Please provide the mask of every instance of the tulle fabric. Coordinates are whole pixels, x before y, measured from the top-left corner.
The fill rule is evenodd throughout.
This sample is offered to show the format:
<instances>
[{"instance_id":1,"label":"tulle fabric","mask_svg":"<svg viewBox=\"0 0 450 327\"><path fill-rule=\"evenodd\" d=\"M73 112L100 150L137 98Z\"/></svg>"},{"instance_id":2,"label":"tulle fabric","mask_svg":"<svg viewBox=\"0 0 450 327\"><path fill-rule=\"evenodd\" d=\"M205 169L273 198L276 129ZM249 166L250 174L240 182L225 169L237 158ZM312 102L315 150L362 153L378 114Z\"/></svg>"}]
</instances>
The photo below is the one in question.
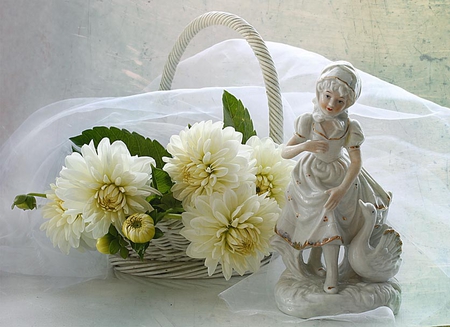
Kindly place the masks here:
<instances>
[{"instance_id":1,"label":"tulle fabric","mask_svg":"<svg viewBox=\"0 0 450 327\"><path fill-rule=\"evenodd\" d=\"M74 249L66 256L56 249L39 228L43 221L39 211L25 212L10 208L15 195L30 192L42 192L49 189L64 162L64 157L72 151L68 138L94 126L116 126L157 139L165 146L171 135L177 133L188 124L203 120L222 120L221 98L224 88L241 99L252 115L259 137L268 135L268 115L267 100L258 63L245 41L229 40L218 44L184 61L178 66L172 91L157 91L159 80L152 81L145 93L126 97L72 99L55 103L38 110L23 122L0 149L1 216L0 241L0 268L1 272L77 278L97 278L106 276L109 270L106 256L95 252L81 253ZM427 319L428 324L441 324L449 303L447 295L450 290L450 239L449 140L450 110L420 98L361 71L363 84L361 97L349 110L350 117L359 121L367 138L361 148L365 168L383 188L394 193L388 220L402 236L404 243L404 263L397 276L403 288L403 304L396 322L420 321ZM284 108L284 141L288 140L294 131L294 120L299 114L312 111L311 101L315 94L315 82L320 72L329 61L320 55L287 45L267 42L279 75ZM283 268L277 260L260 272L244 280L221 295L233 311L249 314L259 313L279 317L283 321L302 321L280 314L271 297L271 290ZM355 321L370 319L393 322L393 316L389 309L381 308L373 312L344 318L334 317L328 319Z\"/></svg>"}]
</instances>

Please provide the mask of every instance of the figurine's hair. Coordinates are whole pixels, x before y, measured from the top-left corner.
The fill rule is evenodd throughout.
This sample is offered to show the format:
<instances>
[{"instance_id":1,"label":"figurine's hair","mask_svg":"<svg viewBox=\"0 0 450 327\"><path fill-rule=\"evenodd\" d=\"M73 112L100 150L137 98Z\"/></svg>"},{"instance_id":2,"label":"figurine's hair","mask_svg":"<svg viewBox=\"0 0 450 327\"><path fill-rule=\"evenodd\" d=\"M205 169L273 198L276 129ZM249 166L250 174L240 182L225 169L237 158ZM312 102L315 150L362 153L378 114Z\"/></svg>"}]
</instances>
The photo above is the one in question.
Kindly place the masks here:
<instances>
[{"instance_id":1,"label":"figurine's hair","mask_svg":"<svg viewBox=\"0 0 450 327\"><path fill-rule=\"evenodd\" d=\"M346 99L347 106L353 105L354 101L354 91L345 83L336 78L324 78L326 79L319 80L316 85L316 88L317 92L321 93L324 91L329 90L335 92L336 92L342 97Z\"/></svg>"}]
</instances>

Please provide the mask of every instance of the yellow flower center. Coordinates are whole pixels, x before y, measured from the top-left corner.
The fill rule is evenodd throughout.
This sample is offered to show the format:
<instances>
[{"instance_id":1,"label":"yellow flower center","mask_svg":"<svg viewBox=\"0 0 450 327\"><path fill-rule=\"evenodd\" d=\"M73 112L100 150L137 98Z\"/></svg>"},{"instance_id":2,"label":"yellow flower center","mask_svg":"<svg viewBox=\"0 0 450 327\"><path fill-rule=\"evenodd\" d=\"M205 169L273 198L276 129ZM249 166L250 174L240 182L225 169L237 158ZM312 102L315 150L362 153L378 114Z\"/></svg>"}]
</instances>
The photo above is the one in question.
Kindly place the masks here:
<instances>
[{"instance_id":1,"label":"yellow flower center","mask_svg":"<svg viewBox=\"0 0 450 327\"><path fill-rule=\"evenodd\" d=\"M188 184L192 184L190 183L195 181L195 180L192 176L192 164L183 167L183 182L187 183Z\"/></svg>"},{"instance_id":2,"label":"yellow flower center","mask_svg":"<svg viewBox=\"0 0 450 327\"><path fill-rule=\"evenodd\" d=\"M183 182L191 186L195 186L208 187L208 184L211 188L216 184L217 178L214 173L214 168L212 164L199 163L197 164L193 163L183 167Z\"/></svg>"},{"instance_id":3,"label":"yellow flower center","mask_svg":"<svg viewBox=\"0 0 450 327\"><path fill-rule=\"evenodd\" d=\"M230 226L226 235L226 242L231 252L244 256L254 253L257 246L259 242L259 234L256 228L237 228Z\"/></svg>"},{"instance_id":4,"label":"yellow flower center","mask_svg":"<svg viewBox=\"0 0 450 327\"><path fill-rule=\"evenodd\" d=\"M263 194L267 192L269 197L271 195L271 191L273 188L273 176L270 172L270 167L266 167L264 170L261 166L258 168L258 172L256 176L256 193L259 195Z\"/></svg>"},{"instance_id":5,"label":"yellow flower center","mask_svg":"<svg viewBox=\"0 0 450 327\"><path fill-rule=\"evenodd\" d=\"M112 184L105 184L97 191L96 196L98 205L104 210L107 211L116 212L122 209L126 205L126 201L125 190L123 187Z\"/></svg>"},{"instance_id":6,"label":"yellow flower center","mask_svg":"<svg viewBox=\"0 0 450 327\"><path fill-rule=\"evenodd\" d=\"M138 229L142 227L142 219L141 217L136 215L137 216L131 216L129 219L129 224L131 228Z\"/></svg>"},{"instance_id":7,"label":"yellow flower center","mask_svg":"<svg viewBox=\"0 0 450 327\"><path fill-rule=\"evenodd\" d=\"M60 199L55 196L56 198L53 205L57 211L57 212L61 213L61 214L65 212L65 210L63 206L63 204L64 202Z\"/></svg>"}]
</instances>

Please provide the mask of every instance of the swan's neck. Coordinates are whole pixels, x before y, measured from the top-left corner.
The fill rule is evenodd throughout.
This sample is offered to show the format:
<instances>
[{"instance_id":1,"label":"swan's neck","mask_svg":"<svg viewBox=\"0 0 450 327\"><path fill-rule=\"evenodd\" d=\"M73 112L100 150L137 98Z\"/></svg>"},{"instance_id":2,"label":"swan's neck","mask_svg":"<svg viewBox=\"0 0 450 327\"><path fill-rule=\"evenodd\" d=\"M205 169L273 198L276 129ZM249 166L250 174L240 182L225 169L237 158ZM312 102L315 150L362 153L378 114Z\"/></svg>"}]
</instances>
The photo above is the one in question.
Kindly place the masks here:
<instances>
[{"instance_id":1,"label":"swan's neck","mask_svg":"<svg viewBox=\"0 0 450 327\"><path fill-rule=\"evenodd\" d=\"M354 238L353 242L356 242L369 246L369 241L372 234L376 219L376 216L373 215L363 214L364 222L362 227L358 233Z\"/></svg>"}]
</instances>

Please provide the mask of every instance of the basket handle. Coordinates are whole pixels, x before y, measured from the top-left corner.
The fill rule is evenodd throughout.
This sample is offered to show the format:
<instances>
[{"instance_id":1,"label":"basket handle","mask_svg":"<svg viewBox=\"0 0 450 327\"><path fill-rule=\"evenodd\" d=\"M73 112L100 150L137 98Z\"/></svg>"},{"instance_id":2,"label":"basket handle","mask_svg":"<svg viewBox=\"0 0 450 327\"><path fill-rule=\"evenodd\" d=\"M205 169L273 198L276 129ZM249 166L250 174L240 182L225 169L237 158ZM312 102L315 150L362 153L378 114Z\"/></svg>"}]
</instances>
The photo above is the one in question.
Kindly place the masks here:
<instances>
[{"instance_id":1,"label":"basket handle","mask_svg":"<svg viewBox=\"0 0 450 327\"><path fill-rule=\"evenodd\" d=\"M192 21L185 29L176 42L169 55L163 71L159 90L170 90L177 66L190 40L202 29L214 25L221 25L226 26L240 33L246 40L252 49L259 62L263 75L268 100L269 114L269 135L276 143L281 144L283 141L283 109L280 90L277 73L271 56L264 41L256 30L248 23L237 15L224 12L210 12L200 16Z\"/></svg>"}]
</instances>

